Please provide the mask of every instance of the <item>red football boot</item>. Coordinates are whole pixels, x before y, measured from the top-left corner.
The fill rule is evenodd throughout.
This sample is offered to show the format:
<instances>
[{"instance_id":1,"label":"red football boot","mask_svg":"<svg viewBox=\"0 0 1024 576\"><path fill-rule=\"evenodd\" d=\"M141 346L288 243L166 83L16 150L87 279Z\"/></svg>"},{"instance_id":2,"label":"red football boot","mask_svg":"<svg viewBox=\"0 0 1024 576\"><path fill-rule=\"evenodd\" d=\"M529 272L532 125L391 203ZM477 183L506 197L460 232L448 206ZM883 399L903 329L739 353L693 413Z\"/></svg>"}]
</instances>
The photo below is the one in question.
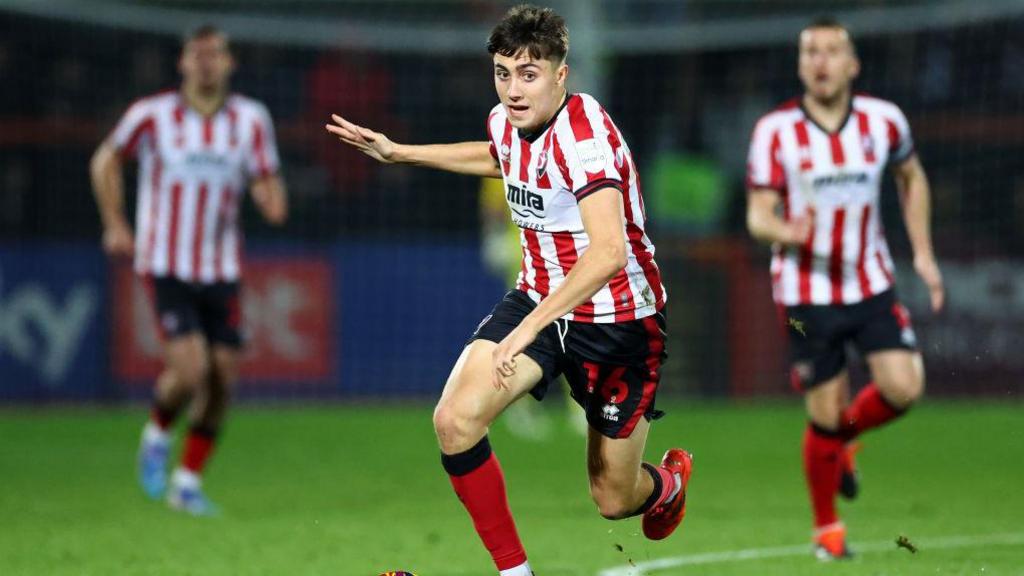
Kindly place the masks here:
<instances>
[{"instance_id":1,"label":"red football boot","mask_svg":"<svg viewBox=\"0 0 1024 576\"><path fill-rule=\"evenodd\" d=\"M686 510L686 487L692 471L692 456L682 449L674 448L667 451L662 460L660 467L667 469L674 478L678 476L680 484L679 491L671 501L653 508L644 513L642 521L643 534L650 540L661 540L669 536L682 521Z\"/></svg>"}]
</instances>

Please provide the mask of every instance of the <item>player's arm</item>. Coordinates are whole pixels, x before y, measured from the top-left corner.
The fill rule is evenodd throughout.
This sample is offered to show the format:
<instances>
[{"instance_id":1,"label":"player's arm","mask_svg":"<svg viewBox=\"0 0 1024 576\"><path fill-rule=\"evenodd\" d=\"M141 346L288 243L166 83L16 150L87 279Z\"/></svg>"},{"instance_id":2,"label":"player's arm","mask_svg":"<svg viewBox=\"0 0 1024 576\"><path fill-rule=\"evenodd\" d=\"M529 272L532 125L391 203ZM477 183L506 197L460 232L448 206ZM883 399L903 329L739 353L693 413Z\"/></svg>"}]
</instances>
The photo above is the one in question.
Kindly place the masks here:
<instances>
[{"instance_id":1,"label":"player's arm","mask_svg":"<svg viewBox=\"0 0 1024 576\"><path fill-rule=\"evenodd\" d=\"M283 225L287 218L288 212L288 202L286 189L283 181L278 175L274 174L254 179L251 185L251 193L254 201L263 218L269 223L276 226Z\"/></svg>"},{"instance_id":2,"label":"player's arm","mask_svg":"<svg viewBox=\"0 0 1024 576\"><path fill-rule=\"evenodd\" d=\"M781 202L780 194L775 190L767 188L751 188L748 192L748 200L746 220L748 230L752 237L762 242L769 243L778 243L789 246L796 246L804 244L810 235L813 221L809 215L802 215L788 221L782 218L779 213Z\"/></svg>"},{"instance_id":3,"label":"player's arm","mask_svg":"<svg viewBox=\"0 0 1024 576\"><path fill-rule=\"evenodd\" d=\"M106 252L112 255L131 255L134 247L132 232L124 212L124 183L121 156L107 139L97 148L90 161L90 175L94 194L103 227L103 245Z\"/></svg>"},{"instance_id":4,"label":"player's arm","mask_svg":"<svg viewBox=\"0 0 1024 576\"><path fill-rule=\"evenodd\" d=\"M621 191L614 187L604 187L582 199L579 204L584 229L590 241L589 246L572 268L562 284L525 317L517 328L506 337L493 352L495 370L494 378L496 386L504 386L504 379L515 373L515 356L522 352L545 327L588 300L627 265L626 240L624 230L624 213Z\"/></svg>"},{"instance_id":5,"label":"player's arm","mask_svg":"<svg viewBox=\"0 0 1024 576\"><path fill-rule=\"evenodd\" d=\"M394 143L383 134L354 124L337 115L332 115L333 124L326 124L327 131L336 136L343 142L352 146L381 163L401 163L428 167L457 173L474 175L483 177L500 178L501 173L497 162L490 152L490 144L485 141L448 144L410 145Z\"/></svg>"},{"instance_id":6,"label":"player's arm","mask_svg":"<svg viewBox=\"0 0 1024 576\"><path fill-rule=\"evenodd\" d=\"M894 166L894 173L900 197L904 221L914 254L914 268L928 288L933 311L940 311L944 302L944 290L942 277L935 258L930 229L931 222L930 189L926 174L916 154L912 154L909 158Z\"/></svg>"}]
</instances>

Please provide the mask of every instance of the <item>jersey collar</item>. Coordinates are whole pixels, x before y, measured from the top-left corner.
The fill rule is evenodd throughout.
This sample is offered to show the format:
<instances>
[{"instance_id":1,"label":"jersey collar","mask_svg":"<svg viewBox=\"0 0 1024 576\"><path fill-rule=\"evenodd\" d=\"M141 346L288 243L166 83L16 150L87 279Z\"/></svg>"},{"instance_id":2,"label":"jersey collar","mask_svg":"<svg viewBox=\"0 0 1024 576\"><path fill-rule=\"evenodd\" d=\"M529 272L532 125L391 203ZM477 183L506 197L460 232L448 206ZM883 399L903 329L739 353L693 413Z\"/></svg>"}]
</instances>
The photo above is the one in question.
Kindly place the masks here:
<instances>
[{"instance_id":1,"label":"jersey collar","mask_svg":"<svg viewBox=\"0 0 1024 576\"><path fill-rule=\"evenodd\" d=\"M845 127L849 121L853 111L853 101L854 95L851 93L848 103L847 109L843 118L835 131L828 130L816 120L805 106L803 97L799 98L799 108L807 120L825 134L830 135L839 134Z\"/></svg>"},{"instance_id":2,"label":"jersey collar","mask_svg":"<svg viewBox=\"0 0 1024 576\"><path fill-rule=\"evenodd\" d=\"M551 127L561 113L565 108L570 100L575 97L575 94L567 93L565 98L560 106L548 121L538 129L532 132L526 132L521 129L518 129L519 138L532 144L534 142Z\"/></svg>"}]
</instances>

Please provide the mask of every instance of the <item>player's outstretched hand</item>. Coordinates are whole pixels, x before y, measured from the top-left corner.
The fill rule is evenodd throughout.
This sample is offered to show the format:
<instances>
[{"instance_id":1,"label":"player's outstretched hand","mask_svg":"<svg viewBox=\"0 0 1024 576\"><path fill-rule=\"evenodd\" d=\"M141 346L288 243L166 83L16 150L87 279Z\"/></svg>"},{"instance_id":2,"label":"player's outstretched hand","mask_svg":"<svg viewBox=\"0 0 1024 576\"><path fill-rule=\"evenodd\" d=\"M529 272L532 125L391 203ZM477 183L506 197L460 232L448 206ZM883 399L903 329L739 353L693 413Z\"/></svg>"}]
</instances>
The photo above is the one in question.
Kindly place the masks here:
<instances>
[{"instance_id":1,"label":"player's outstretched hand","mask_svg":"<svg viewBox=\"0 0 1024 576\"><path fill-rule=\"evenodd\" d=\"M108 255L117 257L120 256L131 257L134 252L134 243L132 233L129 227L125 224L116 224L105 228L102 241L104 250Z\"/></svg>"},{"instance_id":2,"label":"player's outstretched hand","mask_svg":"<svg viewBox=\"0 0 1024 576\"><path fill-rule=\"evenodd\" d=\"M378 161L385 163L395 163L395 144L382 134L352 123L336 114L331 115L333 123L326 124L327 131L336 136L343 142L352 146Z\"/></svg>"},{"instance_id":3,"label":"player's outstretched hand","mask_svg":"<svg viewBox=\"0 0 1024 576\"><path fill-rule=\"evenodd\" d=\"M937 312L941 311L944 305L944 286L942 276L935 259L932 255L914 257L914 268L929 290L931 305L933 312Z\"/></svg>"},{"instance_id":4,"label":"player's outstretched hand","mask_svg":"<svg viewBox=\"0 0 1024 576\"><path fill-rule=\"evenodd\" d=\"M536 338L537 332L521 324L505 337L492 352L493 366L492 379L495 389L510 389L508 380L516 374L516 356L522 353Z\"/></svg>"}]
</instances>

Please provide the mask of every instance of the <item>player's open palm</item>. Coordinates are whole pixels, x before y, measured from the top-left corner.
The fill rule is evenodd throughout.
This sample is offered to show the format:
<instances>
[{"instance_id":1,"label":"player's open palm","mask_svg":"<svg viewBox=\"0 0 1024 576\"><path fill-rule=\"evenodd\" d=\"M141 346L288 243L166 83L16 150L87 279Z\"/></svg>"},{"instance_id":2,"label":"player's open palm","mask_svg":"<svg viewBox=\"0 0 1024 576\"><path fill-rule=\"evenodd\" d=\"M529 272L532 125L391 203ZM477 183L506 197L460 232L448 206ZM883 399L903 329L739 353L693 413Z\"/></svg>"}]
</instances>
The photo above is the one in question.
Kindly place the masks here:
<instances>
[{"instance_id":1,"label":"player's open palm","mask_svg":"<svg viewBox=\"0 0 1024 576\"><path fill-rule=\"evenodd\" d=\"M938 312L942 310L944 303L944 286L942 277L936 261L934 257L928 256L926 257L915 257L914 262L914 266L916 271L929 290L930 299L933 312Z\"/></svg>"},{"instance_id":2,"label":"player's open palm","mask_svg":"<svg viewBox=\"0 0 1024 576\"><path fill-rule=\"evenodd\" d=\"M108 255L117 257L122 256L129 257L133 255L134 247L134 242L131 230L125 225L116 225L105 228L102 241L104 250Z\"/></svg>"},{"instance_id":3,"label":"player's open palm","mask_svg":"<svg viewBox=\"0 0 1024 576\"><path fill-rule=\"evenodd\" d=\"M385 163L393 163L395 144L383 134L354 124L336 114L332 114L333 123L326 126L327 131L336 136L342 141L356 148L378 161Z\"/></svg>"}]
</instances>

